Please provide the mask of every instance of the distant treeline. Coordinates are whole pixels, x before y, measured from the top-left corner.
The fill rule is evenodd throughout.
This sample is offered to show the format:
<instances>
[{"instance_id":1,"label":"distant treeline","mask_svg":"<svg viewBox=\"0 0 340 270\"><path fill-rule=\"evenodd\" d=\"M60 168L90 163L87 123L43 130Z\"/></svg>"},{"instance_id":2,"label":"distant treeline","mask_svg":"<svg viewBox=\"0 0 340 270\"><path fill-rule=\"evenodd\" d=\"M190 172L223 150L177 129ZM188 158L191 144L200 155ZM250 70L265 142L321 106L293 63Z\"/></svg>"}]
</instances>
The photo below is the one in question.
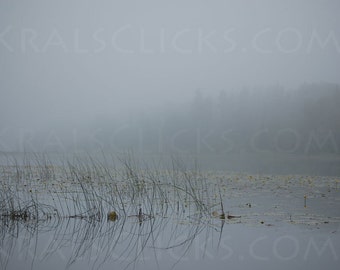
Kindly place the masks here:
<instances>
[{"instance_id":1,"label":"distant treeline","mask_svg":"<svg viewBox=\"0 0 340 270\"><path fill-rule=\"evenodd\" d=\"M141 152L159 153L168 152L177 152L187 154L215 154L249 152L274 152L311 155L318 154L339 154L340 149L340 85L325 83L307 83L294 90L287 90L280 86L276 86L261 88L245 89L238 91L223 90L213 96L209 91L198 90L194 93L191 102L167 104L161 110L155 111L150 110L132 114L124 120L116 120L108 118L99 118L93 126L97 129L96 140L105 149L110 148L121 151L129 149Z\"/></svg>"},{"instance_id":2,"label":"distant treeline","mask_svg":"<svg viewBox=\"0 0 340 270\"><path fill-rule=\"evenodd\" d=\"M336 84L324 83L307 83L302 85L297 89L289 90L277 85L269 87L246 88L234 91L229 89L214 92L207 90L195 90L190 100L181 100L178 96L178 101L165 103L156 108L151 106L143 109L128 109L117 114L104 113L77 126L66 125L38 130L30 129L5 129L1 131L0 151L8 152L15 151L44 151L84 151L100 150L116 152L132 151L143 154L200 154L277 153L288 153L300 155L340 155L340 86Z\"/></svg>"}]
</instances>

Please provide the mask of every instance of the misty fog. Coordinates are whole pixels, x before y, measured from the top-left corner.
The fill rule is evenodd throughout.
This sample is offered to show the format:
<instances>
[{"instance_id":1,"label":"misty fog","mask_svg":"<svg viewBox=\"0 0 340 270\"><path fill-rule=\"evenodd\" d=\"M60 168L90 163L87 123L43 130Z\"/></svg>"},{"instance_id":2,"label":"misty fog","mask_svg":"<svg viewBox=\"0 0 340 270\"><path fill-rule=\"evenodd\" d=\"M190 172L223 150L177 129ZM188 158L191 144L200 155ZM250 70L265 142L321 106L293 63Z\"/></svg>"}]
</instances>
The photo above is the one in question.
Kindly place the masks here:
<instances>
[{"instance_id":1,"label":"misty fog","mask_svg":"<svg viewBox=\"0 0 340 270\"><path fill-rule=\"evenodd\" d=\"M34 270L57 269L127 269L139 270L210 269L339 269L340 251L340 0L25 0L0 0L0 270L30 269Z\"/></svg>"},{"instance_id":2,"label":"misty fog","mask_svg":"<svg viewBox=\"0 0 340 270\"><path fill-rule=\"evenodd\" d=\"M167 155L177 154L199 157L206 168L245 170L333 174L339 174L340 123L340 60L339 1L192 1L41 1L15 1L3 0L0 4L0 149L1 153L20 152L100 152L121 153L128 150L142 156Z\"/></svg>"}]
</instances>

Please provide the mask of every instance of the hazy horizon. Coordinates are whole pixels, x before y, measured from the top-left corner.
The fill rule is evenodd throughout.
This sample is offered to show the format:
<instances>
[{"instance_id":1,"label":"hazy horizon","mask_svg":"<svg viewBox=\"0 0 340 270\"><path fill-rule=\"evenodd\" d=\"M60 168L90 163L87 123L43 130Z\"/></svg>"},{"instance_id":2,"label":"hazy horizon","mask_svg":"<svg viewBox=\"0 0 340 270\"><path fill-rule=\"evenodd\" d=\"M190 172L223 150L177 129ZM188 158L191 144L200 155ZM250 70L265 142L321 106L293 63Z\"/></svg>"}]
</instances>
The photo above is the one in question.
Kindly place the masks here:
<instances>
[{"instance_id":1,"label":"hazy horizon","mask_svg":"<svg viewBox=\"0 0 340 270\"><path fill-rule=\"evenodd\" d=\"M296 90L302 85L322 82L339 85L340 55L340 1L329 1L212 1L115 1L14 1L3 0L0 4L0 133L1 145L5 150L11 140L26 141L20 137L34 136L38 144L39 133L50 131L60 131L72 136L72 130L94 125L104 129L123 121L137 121L139 115L151 113L150 119L156 118L163 113L173 113L176 124L186 118L196 91L200 90L205 97L217 99L220 91L241 93L244 89L273 89L273 91ZM239 113L233 119L241 122L246 118ZM283 124L278 116L277 120L279 125Z\"/></svg>"}]
</instances>

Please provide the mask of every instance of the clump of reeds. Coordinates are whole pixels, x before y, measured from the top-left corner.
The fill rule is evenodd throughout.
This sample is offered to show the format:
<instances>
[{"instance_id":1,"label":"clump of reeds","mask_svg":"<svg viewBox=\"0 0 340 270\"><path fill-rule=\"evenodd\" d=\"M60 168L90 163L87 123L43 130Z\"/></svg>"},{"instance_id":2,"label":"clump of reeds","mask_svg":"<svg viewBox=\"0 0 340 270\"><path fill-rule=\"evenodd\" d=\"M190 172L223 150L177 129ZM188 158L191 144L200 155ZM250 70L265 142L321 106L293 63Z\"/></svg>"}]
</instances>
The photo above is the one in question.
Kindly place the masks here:
<instances>
[{"instance_id":1,"label":"clump of reeds","mask_svg":"<svg viewBox=\"0 0 340 270\"><path fill-rule=\"evenodd\" d=\"M70 160L61 162L58 166L53 164L46 155L31 155L25 154L23 162L9 158L8 162L13 174L6 174L6 185L14 188L8 193L3 185L2 191L4 200L1 215L23 220L32 219L38 219L43 215L44 217L73 218L85 219L93 221L103 221L108 212L113 212L122 217L127 217L135 212L134 208L143 209L143 217L148 216L153 217L156 213L164 217L170 209L177 213L187 211L191 211L200 216L209 215L212 205L210 193L211 189L207 183L206 178L196 166L193 170L186 169L183 162L178 159L172 159L172 168L164 171L159 168L150 169L145 165L141 166L130 156L119 158L120 164L118 170L113 163L114 157L109 162L105 156L104 161L97 160L90 156L84 157L74 157ZM34 185L41 185L36 188L44 188L50 196L49 200L32 192ZM106 218L110 220L115 218Z\"/></svg>"},{"instance_id":2,"label":"clump of reeds","mask_svg":"<svg viewBox=\"0 0 340 270\"><path fill-rule=\"evenodd\" d=\"M201 232L203 224L209 225L211 209L216 205L211 195L215 193L214 186L208 183L209 176L201 172L196 165L193 169L187 169L182 161L178 159L172 159L172 167L164 169L156 165L152 170L145 164L139 164L131 156L117 159L120 163L116 166L113 158L101 161L90 156L75 157L63 160L56 165L44 155L25 155L24 161L8 159L8 165L2 168L0 183L0 219L7 224L11 221L19 226L31 224L37 227L37 221L44 225L48 223L75 224L76 231L69 241L77 243L71 254L70 265L77 256L82 256L95 240L100 238L100 245L106 245L108 254L112 252L115 247L127 243L125 251L140 255L142 249L146 246L155 246L150 242L162 235L162 229L170 218L187 221L193 228L176 231L178 237L186 236L183 242L175 242L176 237L171 236L167 248L190 245L197 234ZM224 213L221 195L221 219L232 217ZM133 233L123 233L130 228ZM141 249L136 252L132 251L134 248ZM176 230L181 226L175 225ZM129 219L133 222L124 222Z\"/></svg>"}]
</instances>

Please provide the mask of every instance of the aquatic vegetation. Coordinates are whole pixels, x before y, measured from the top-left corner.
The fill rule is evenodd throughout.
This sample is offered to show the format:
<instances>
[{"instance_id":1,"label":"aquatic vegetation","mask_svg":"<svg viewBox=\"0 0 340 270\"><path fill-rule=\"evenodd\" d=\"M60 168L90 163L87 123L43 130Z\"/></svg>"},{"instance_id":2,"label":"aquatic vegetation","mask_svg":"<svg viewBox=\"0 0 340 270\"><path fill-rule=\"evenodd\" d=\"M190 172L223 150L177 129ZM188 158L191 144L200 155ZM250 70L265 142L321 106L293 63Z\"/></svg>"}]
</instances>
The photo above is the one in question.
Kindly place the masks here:
<instances>
[{"instance_id":1,"label":"aquatic vegetation","mask_svg":"<svg viewBox=\"0 0 340 270\"><path fill-rule=\"evenodd\" d=\"M245 226L254 227L264 224L263 228L278 227L285 223L291 226L306 226L314 228L336 226L340 221L336 207L327 208L327 217L323 208L319 209L313 201L321 199L332 200L333 205L337 205L339 193L334 189L328 192L329 187L336 187L336 178L320 178L308 176L250 175L246 173L201 171L197 165L189 169L180 158L172 158L170 167L155 166L151 168L149 164L144 164L129 155L117 158L104 156L101 160L88 156L75 156L53 162L44 155L26 154L22 161L9 156L0 168L0 247L6 247L10 253L18 239L13 237L29 231L29 238L35 239L44 232L51 237L44 259L66 247L72 247L68 255L66 268L75 263L82 257L96 258L91 262L93 268L97 269L107 261L113 261L132 268L143 255L146 249L152 249L155 254L165 251L178 252L177 261L191 252L196 239L200 239L200 235L210 235L216 239L217 246L225 246L223 231L225 225ZM1 255L1 267L6 270L7 259ZM304 208L300 201L304 195Z\"/></svg>"},{"instance_id":2,"label":"aquatic vegetation","mask_svg":"<svg viewBox=\"0 0 340 270\"><path fill-rule=\"evenodd\" d=\"M116 221L118 217L117 213L114 211L110 211L107 215L107 219L110 221Z\"/></svg>"}]
</instances>

